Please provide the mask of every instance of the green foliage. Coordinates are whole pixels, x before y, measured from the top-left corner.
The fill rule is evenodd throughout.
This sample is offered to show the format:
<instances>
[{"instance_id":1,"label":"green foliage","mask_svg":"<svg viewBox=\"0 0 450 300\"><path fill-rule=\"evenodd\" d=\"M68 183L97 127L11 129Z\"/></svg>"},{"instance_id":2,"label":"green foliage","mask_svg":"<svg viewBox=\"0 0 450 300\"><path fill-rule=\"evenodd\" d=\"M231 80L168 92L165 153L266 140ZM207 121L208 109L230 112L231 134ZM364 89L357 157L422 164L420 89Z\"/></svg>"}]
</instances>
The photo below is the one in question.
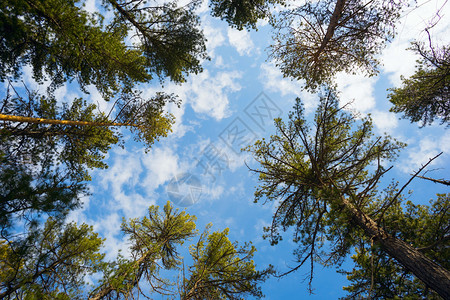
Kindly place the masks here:
<instances>
[{"instance_id":1,"label":"green foliage","mask_svg":"<svg viewBox=\"0 0 450 300\"><path fill-rule=\"evenodd\" d=\"M29 222L42 213L64 216L69 210L79 206L79 196L87 193L84 181L91 180L87 169L107 167L103 160L111 145L118 142L118 134L108 127L53 125L29 123L2 122L0 142L0 192L3 200L0 206L0 227L4 229L12 226L16 217ZM95 112L95 105L88 105L81 99L75 99L70 106L66 104L57 108L56 99L31 94L28 100L8 94L1 102L2 108L1 113L13 115L20 114L30 117L81 120L93 122L102 122L106 120L106 116L100 113Z\"/></svg>"},{"instance_id":2,"label":"green foliage","mask_svg":"<svg viewBox=\"0 0 450 300\"><path fill-rule=\"evenodd\" d=\"M1 151L10 159L20 160L39 165L43 152L47 156L54 156L58 162L66 164L73 177L83 180L90 180L85 168L106 168L106 164L102 161L110 147L118 142L118 135L110 128L106 126L69 126L63 123L59 124L45 124L24 122L18 123L4 122L0 128L2 135ZM58 107L56 98L30 94L28 100L19 96L14 97L8 92L7 96L1 101L2 107L1 113L5 114L57 120L76 120L96 123L108 121L104 114L96 112L96 104L87 104L85 100L78 98L74 99L70 105L66 103Z\"/></svg>"},{"instance_id":3,"label":"green foliage","mask_svg":"<svg viewBox=\"0 0 450 300\"><path fill-rule=\"evenodd\" d=\"M124 42L127 32L123 30L112 32L105 31L102 27L103 17L99 15L91 15L83 9L80 1L51 0L49 1L3 1L1 6L2 30L1 35L4 39L5 46L1 54L1 78L5 79L9 75L19 76L23 65L30 63L33 68L33 73L36 80L43 80L48 73L55 88L67 80L76 77L81 87L93 84L107 97L118 90L120 84L129 85L134 81L145 81L151 78L145 69L145 60L137 49L128 49Z\"/></svg>"},{"instance_id":4,"label":"green foliage","mask_svg":"<svg viewBox=\"0 0 450 300\"><path fill-rule=\"evenodd\" d=\"M150 81L155 73L161 78L167 76L176 81L183 81L185 73L201 71L198 60L205 57L204 37L198 29L198 17L193 14L194 5L177 8L173 2L159 6L140 1L103 1L104 9L114 9L115 17L110 24L104 24L104 17L98 13L92 14L84 10L84 1L77 0L73 1L62 0L8 1L0 3L0 34L3 38L0 54L0 77L3 81L9 76L19 77L24 65L31 64L35 80L40 81L49 77L54 88L75 77L83 90L90 84L95 85L105 98L109 98L120 90L129 90L137 83ZM125 43L128 34L137 30L138 42L130 45Z\"/></svg>"},{"instance_id":5,"label":"green foliage","mask_svg":"<svg viewBox=\"0 0 450 300\"><path fill-rule=\"evenodd\" d=\"M148 212L148 216L141 219L132 219L128 221L123 220L122 231L128 236L132 258L126 259L120 257L117 261L110 264L104 274L104 277L100 285L92 292L90 297L94 299L107 296L109 298L122 297L126 297L140 291L140 280L146 280L152 287L152 292L159 292L164 293L170 285L170 282L160 277L159 272L163 269L168 270L180 268L181 261L177 251L176 247L195 235L195 217L185 213L185 211L179 212L172 207L169 202L165 205L162 213L159 211L157 206L151 206Z\"/></svg>"},{"instance_id":6,"label":"green foliage","mask_svg":"<svg viewBox=\"0 0 450 300\"><path fill-rule=\"evenodd\" d=\"M190 276L184 279L182 299L246 299L242 296L249 295L259 298L263 296L257 283L264 281L267 276L272 272L270 268L260 272L255 270L255 265L252 259L256 248L247 243L240 248L237 242L233 243L228 239L228 228L221 232L214 232L210 235L208 227L200 237L197 243L190 246L190 253L194 261L193 265L189 268Z\"/></svg>"},{"instance_id":7,"label":"green foliage","mask_svg":"<svg viewBox=\"0 0 450 300\"><path fill-rule=\"evenodd\" d=\"M176 209L168 202L161 213L157 206L149 206L148 216L123 221L122 230L130 244L130 257L119 255L116 260L106 261L100 251L103 241L92 231L92 227L85 224L78 226L73 223L63 224L62 220L49 218L43 228L33 227L25 238L11 240L0 240L0 298L8 299L128 299L138 295L147 295L157 293L168 296L179 294L182 299L242 299L244 295L263 296L258 285L270 274L272 270L256 271L252 257L257 249L246 243L242 248L228 239L228 229L210 234L208 228L200 237L197 243L191 246L190 250L194 263L190 268L190 278L184 277L183 259L178 253L178 248L188 240L196 235L195 217ZM175 270L180 272L181 280L180 291L174 290L175 283L162 275L164 270ZM85 276L95 274L103 275L103 279L94 283L94 288L85 282Z\"/></svg>"},{"instance_id":8,"label":"green foliage","mask_svg":"<svg viewBox=\"0 0 450 300\"><path fill-rule=\"evenodd\" d=\"M144 143L148 149L152 146L155 141L158 141L160 137L166 137L168 133L172 131L171 128L175 121L174 115L165 112L164 108L167 103L175 103L179 106L179 100L173 94L169 95L159 92L155 96L150 99L143 99L138 91L130 94L124 94L118 102L118 108L120 112L115 119L117 121L123 124L129 124L128 128L135 134L134 136L135 140Z\"/></svg>"},{"instance_id":9,"label":"green foliage","mask_svg":"<svg viewBox=\"0 0 450 300\"><path fill-rule=\"evenodd\" d=\"M1 103L1 113L8 115L19 115L27 117L60 120L55 124L20 122L3 122L1 126L0 153L2 153L0 175L0 191L4 199L0 207L0 224L3 229L11 226L14 215L30 221L32 213L54 213L62 215L79 204L79 196L86 193L84 181L90 180L89 169L107 167L103 160L111 145L120 142L119 126L128 126L135 134L135 139L144 143L148 148L162 136L167 136L174 121L173 116L165 113L163 108L167 102L176 102L176 96L159 93L151 99L143 99L138 92L121 94L117 102L118 114L110 116L97 112L95 104L88 104L81 98L74 99L70 105L66 103L59 107L55 98L30 94L28 99L8 93ZM66 120L87 122L89 125L68 125Z\"/></svg>"},{"instance_id":10,"label":"green foliage","mask_svg":"<svg viewBox=\"0 0 450 300\"><path fill-rule=\"evenodd\" d=\"M196 227L195 223L196 217L188 214L184 211L179 212L178 209L174 209L168 201L164 207L163 212L159 212L158 206L150 206L148 213L148 218L144 216L141 220L137 219L132 219L122 224L122 230L128 237L131 244L131 250L142 257L150 254L157 253L153 260L161 260L163 266L167 269L177 268L182 263L176 249L177 245L183 245L186 240L196 235Z\"/></svg>"},{"instance_id":11,"label":"green foliage","mask_svg":"<svg viewBox=\"0 0 450 300\"><path fill-rule=\"evenodd\" d=\"M79 196L87 193L86 185L76 180L70 180L67 175L60 174L62 172L52 170L47 162L33 168L27 168L21 164L8 163L1 159L0 178L0 194L1 198L0 209L0 228L3 236L9 236L9 229L21 220L31 224L43 214L47 214L56 218L63 218L70 210L79 206Z\"/></svg>"},{"instance_id":12,"label":"green foliage","mask_svg":"<svg viewBox=\"0 0 450 300\"><path fill-rule=\"evenodd\" d=\"M123 221L122 230L130 241L131 259L120 257L114 262L108 264L104 272L104 277L98 287L90 293L90 299L107 299L126 298L132 295L142 295L146 296L150 293L157 293L174 296L177 292L173 290L174 283L160 275L161 270L181 270L183 262L177 251L177 247L183 245L185 241L196 235L195 217L174 209L168 201L161 214L156 206L151 206L147 217ZM207 229L196 244L190 246L190 253L194 261L193 265L189 268L191 275L186 278L183 270L179 294L182 299L242 299L242 295L262 296L258 283L263 281L271 270L256 271L252 259L255 249L247 244L243 247L238 247L237 243L231 243L227 237L228 231L210 233ZM144 288L144 282L150 288L148 293Z\"/></svg>"},{"instance_id":13,"label":"green foliage","mask_svg":"<svg viewBox=\"0 0 450 300\"><path fill-rule=\"evenodd\" d=\"M2 122L0 129L0 154L1 158L0 175L5 181L0 184L2 196L6 197L1 206L0 219L2 228L12 227L15 214L25 220L34 213L55 213L61 216L79 204L79 197L86 191L84 181L91 180L88 169L108 167L103 160L111 145L118 143L121 137L117 129L109 125L128 126L135 134L135 139L144 142L148 148L161 137L168 136L175 118L164 111L165 103L177 101L175 96L157 93L154 97L143 99L135 87L151 80L155 75L162 80L167 77L176 82L183 82L188 73L201 71L200 61L206 58L205 40L199 28L199 18L194 12L200 1L194 1L184 6L178 6L175 1L155 4L151 1L134 0L130 1L112 0L101 2L101 10L114 12L108 23L102 14L86 12L84 0L7 0L0 3L0 35L2 39L0 53L0 81L8 81L8 87L1 105L1 114L18 117L40 118L61 121L51 124L24 121L14 122ZM56 88L75 79L82 91L86 93L89 85L94 85L106 100L115 99L116 115L98 113L95 106L80 98L75 99L69 104L57 105L58 100L52 95ZM28 100L21 97L11 81L20 79L25 66L30 66L37 83L50 82L47 96L28 91ZM69 125L66 121L85 121L94 126ZM28 221L36 220L30 217Z\"/></svg>"},{"instance_id":14,"label":"green foliage","mask_svg":"<svg viewBox=\"0 0 450 300\"><path fill-rule=\"evenodd\" d=\"M363 118L358 123L355 117L338 107L338 100L333 90L325 90L316 113L313 126L307 124L300 99L297 102L287 124L280 119L275 120L277 134L271 137L269 141L263 140L258 141L247 150L252 152L261 168L252 171L259 173L260 184L255 193L255 201L279 201L272 220L272 225L265 229L267 233L265 237L270 239L272 245L277 244L282 238L281 232L293 227L294 231L293 241L299 245L294 253L298 264L294 271L310 259L311 264L310 275L310 285L312 280L314 263L318 262L326 266L340 263L363 234L360 228L355 225L350 212L341 197L348 199L352 206L366 213L372 213L371 205L377 192L375 188L380 178L387 170L382 164L395 157L398 151L404 145L389 138L374 138L372 131L372 124L370 118Z\"/></svg>"},{"instance_id":15,"label":"green foliage","mask_svg":"<svg viewBox=\"0 0 450 300\"><path fill-rule=\"evenodd\" d=\"M418 43L413 43L413 50L422 57L417 61L416 72L409 78L402 77L402 88L392 88L389 96L389 101L394 105L390 110L397 113L403 113L404 117L409 119L413 122L422 122L422 126L430 124L436 119L440 119L442 123L450 124L450 93L449 89L450 83L450 57L449 46L445 46L439 49L435 49L425 50L423 45Z\"/></svg>"},{"instance_id":16,"label":"green foliage","mask_svg":"<svg viewBox=\"0 0 450 300\"><path fill-rule=\"evenodd\" d=\"M146 59L145 64L147 71L157 74L161 78L168 77L172 80L179 82L183 82L187 73L197 73L201 71L200 60L209 58L206 56L205 40L202 33L198 28L199 22L199 18L194 12L201 2L197 0L191 1L186 5L182 6L178 5L176 1L169 1L162 3L154 1L148 1L134 0L130 1L118 0L108 0L109 5L114 11L115 17L109 27L115 30L125 25L128 32L134 31L140 42L136 47L141 51Z\"/></svg>"},{"instance_id":17,"label":"green foliage","mask_svg":"<svg viewBox=\"0 0 450 300\"><path fill-rule=\"evenodd\" d=\"M404 145L388 137L375 137L372 132L372 124L369 117L358 120L338 106L338 100L333 90L327 90L320 97L320 103L314 119L313 126L309 126L305 118L300 100L296 104L286 124L280 119L274 120L277 132L269 141L259 141L249 148L260 165L260 169L252 170L258 173L261 183L255 193L255 201L277 201L276 207L271 226L265 229L272 244L277 244L282 237L281 232L293 227L293 241L299 245L294 252L298 265L282 276L298 269L309 260L310 264L309 289L312 283L315 262L325 266L340 265L354 246L357 254L353 257L357 268L350 272L344 272L352 282L351 286L344 288L350 292L350 298L367 297L388 298L398 295L409 296L430 294L424 283L446 299L448 291L448 215L449 203L447 195L440 195L437 201L430 206L415 205L410 202L403 206L401 193L408 183L399 190L394 183L379 193L378 188L381 178L388 170L383 165L394 158Z\"/></svg>"},{"instance_id":18,"label":"green foliage","mask_svg":"<svg viewBox=\"0 0 450 300\"><path fill-rule=\"evenodd\" d=\"M274 37L274 43L271 47L272 51L271 55L286 76L306 80L306 88L314 90L322 84L330 84L337 73L342 71L354 73L358 70L368 75L376 75L378 63L376 57L384 47L386 42L394 36L395 23L398 19L402 1L390 1L386 0L366 1L323 0L315 2L308 2L300 6L294 6L282 12L278 18L271 20L276 31Z\"/></svg>"},{"instance_id":19,"label":"green foliage","mask_svg":"<svg viewBox=\"0 0 450 300\"><path fill-rule=\"evenodd\" d=\"M84 276L100 271L103 257L99 250L103 242L93 231L92 227L84 224L78 227L73 223L64 224L59 220L49 218L42 229L31 229L27 237L19 240L11 241L1 240L0 245L0 264L1 268L0 298L5 299L82 299L82 288L86 284Z\"/></svg>"},{"instance_id":20,"label":"green foliage","mask_svg":"<svg viewBox=\"0 0 450 300\"><path fill-rule=\"evenodd\" d=\"M224 1L212 0L209 4L212 10L212 15L220 18L228 22L230 26L237 28L239 30L246 28L251 28L256 29L256 24L258 20L267 18L270 16L269 5L272 5L284 3L284 1L276 0L228 0Z\"/></svg>"},{"instance_id":21,"label":"green foliage","mask_svg":"<svg viewBox=\"0 0 450 300\"><path fill-rule=\"evenodd\" d=\"M405 3L404 1L377 0L373 1L341 0L330 0L310 1L303 4L289 3L282 0L237 0L217 1L210 1L213 16L226 20L231 26L241 30L245 28L256 28L257 20L268 18L275 31L273 37L274 43L271 47L271 56L285 76L305 80L307 90L316 90L323 84L332 84L335 76L339 72L347 72L352 73L361 72L370 76L376 75L379 62L376 57L385 46L386 42L394 38L396 22L400 16L400 11ZM279 5L274 9L270 8Z\"/></svg>"},{"instance_id":22,"label":"green foliage","mask_svg":"<svg viewBox=\"0 0 450 300\"><path fill-rule=\"evenodd\" d=\"M347 275L351 285L343 288L350 293L346 298L351 299L359 298L384 299L442 299L427 287L411 273L396 262L377 246L371 245L370 241L364 240L356 249L356 254L352 256L355 266L352 271L339 271ZM399 200L388 209L383 222L390 233L397 236L421 251L446 268L450 269L449 232L450 216L449 195L439 194L436 200L430 201L430 205L415 205L409 200L403 208Z\"/></svg>"}]
</instances>

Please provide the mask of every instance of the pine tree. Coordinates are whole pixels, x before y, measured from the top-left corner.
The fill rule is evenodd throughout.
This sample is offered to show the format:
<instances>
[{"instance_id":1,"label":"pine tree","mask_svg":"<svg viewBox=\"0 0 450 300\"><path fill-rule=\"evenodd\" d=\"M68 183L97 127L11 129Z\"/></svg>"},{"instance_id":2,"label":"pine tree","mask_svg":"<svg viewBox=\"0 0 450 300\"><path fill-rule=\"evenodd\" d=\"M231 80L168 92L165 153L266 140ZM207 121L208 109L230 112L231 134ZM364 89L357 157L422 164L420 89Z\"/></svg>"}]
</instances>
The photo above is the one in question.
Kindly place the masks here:
<instances>
[{"instance_id":1,"label":"pine tree","mask_svg":"<svg viewBox=\"0 0 450 300\"><path fill-rule=\"evenodd\" d=\"M360 239L370 240L388 256L393 259L445 299L450 296L450 272L433 257L427 255L390 232L389 228L395 225L395 219L389 221L385 213L398 201L401 189L391 197L387 197L376 190L381 178L390 168L386 168L383 164L393 159L404 145L388 137L373 137L371 120L367 118L363 119L358 126L355 118L338 107L338 100L333 90L325 90L316 113L313 126L309 126L304 118L303 108L299 99L296 104L287 124L280 119L276 119L275 123L277 134L271 137L269 141L261 140L249 148L260 165L260 169L255 169L261 182L255 193L255 201L280 201L274 214L271 227L266 228L267 236L274 246L281 238L281 232L293 226L294 230L293 241L299 245L294 254L299 265L285 274L298 269L310 260L310 285L313 277L314 265L317 261L327 266L340 264L354 246L358 246Z\"/></svg>"},{"instance_id":2,"label":"pine tree","mask_svg":"<svg viewBox=\"0 0 450 300\"><path fill-rule=\"evenodd\" d=\"M404 3L400 1L380 0L372 1L342 0L323 0L298 4L285 1L258 1L231 0L227 1L213 1L211 5L215 16L220 17L239 29L246 27L255 27L257 19L268 18L274 29L273 40L270 56L285 75L300 80L305 80L307 90L315 90L322 84L333 84L333 80L336 74L341 71L353 73L357 70L370 76L375 75L379 63L376 58L387 42L394 37L396 22L400 15L400 11ZM269 7L280 3L279 13Z\"/></svg>"},{"instance_id":3,"label":"pine tree","mask_svg":"<svg viewBox=\"0 0 450 300\"><path fill-rule=\"evenodd\" d=\"M183 81L187 73L201 71L200 60L206 58L204 38L198 27L198 17L194 13L196 2L183 7L177 7L176 2L168 2L160 5L138 0L126 1L109 0L101 2L101 9L105 11L111 10L115 17L108 23L100 13L89 13L84 8L85 1L79 0L72 1L62 0L7 0L0 3L0 35L2 39L2 47L0 51L0 80L5 80L10 77L19 78L25 65L31 64L34 77L38 82L48 78L52 82L51 90L62 85L64 82L76 79L83 91L89 85L95 85L106 99L120 92L129 92L136 84L150 81L155 75L163 79L167 77L178 82ZM126 43L127 36L136 34L137 39L131 44Z\"/></svg>"},{"instance_id":4,"label":"pine tree","mask_svg":"<svg viewBox=\"0 0 450 300\"><path fill-rule=\"evenodd\" d=\"M449 46L444 46L441 48L435 48L431 46L430 50L426 50L423 44L414 41L412 50L420 55L420 59L417 61L416 72L409 78L402 77L402 87L392 89L388 97L393 105L391 111L398 113L403 113L404 118L408 118L413 122L422 122L422 126L428 125L437 119L443 123L450 124L450 55Z\"/></svg>"}]
</instances>

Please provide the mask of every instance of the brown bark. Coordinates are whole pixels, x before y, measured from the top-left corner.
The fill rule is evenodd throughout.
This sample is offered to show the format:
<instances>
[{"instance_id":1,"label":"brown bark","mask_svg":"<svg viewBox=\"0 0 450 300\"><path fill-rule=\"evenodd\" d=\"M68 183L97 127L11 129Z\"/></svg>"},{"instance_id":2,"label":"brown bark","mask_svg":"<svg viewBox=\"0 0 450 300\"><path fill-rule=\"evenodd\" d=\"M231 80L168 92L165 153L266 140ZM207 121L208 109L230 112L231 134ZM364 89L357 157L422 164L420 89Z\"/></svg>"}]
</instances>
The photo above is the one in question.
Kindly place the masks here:
<instances>
[{"instance_id":1,"label":"brown bark","mask_svg":"<svg viewBox=\"0 0 450 300\"><path fill-rule=\"evenodd\" d=\"M353 220L364 230L366 234L382 247L391 257L395 259L409 271L415 275L419 279L445 299L450 299L450 271L437 264L422 253L417 249L387 233L373 220L367 215L356 207L343 197L341 197L344 206L351 212Z\"/></svg>"},{"instance_id":2,"label":"brown bark","mask_svg":"<svg viewBox=\"0 0 450 300\"><path fill-rule=\"evenodd\" d=\"M341 17L345 4L346 0L337 0L335 8L332 15L330 19L330 22L327 28L327 31L318 49L314 54L314 61L317 61L320 55L324 50L327 45L333 36L336 29L338 25L339 20Z\"/></svg>"}]
</instances>

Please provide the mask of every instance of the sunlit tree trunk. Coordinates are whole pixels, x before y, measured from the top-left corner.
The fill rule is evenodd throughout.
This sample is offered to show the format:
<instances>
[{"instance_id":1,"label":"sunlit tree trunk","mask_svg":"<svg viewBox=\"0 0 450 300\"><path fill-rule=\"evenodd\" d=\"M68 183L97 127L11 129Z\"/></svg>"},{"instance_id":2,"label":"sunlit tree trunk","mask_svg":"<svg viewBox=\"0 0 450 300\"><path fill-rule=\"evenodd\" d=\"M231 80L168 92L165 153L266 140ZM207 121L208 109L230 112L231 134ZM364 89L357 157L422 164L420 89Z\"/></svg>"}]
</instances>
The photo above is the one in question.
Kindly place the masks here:
<instances>
[{"instance_id":1,"label":"sunlit tree trunk","mask_svg":"<svg viewBox=\"0 0 450 300\"><path fill-rule=\"evenodd\" d=\"M128 123L100 122L81 121L67 120L60 120L50 119L31 117L20 116L0 114L0 121L6 121L26 123L45 124L59 125L80 126L131 126L136 127L136 124Z\"/></svg>"}]
</instances>

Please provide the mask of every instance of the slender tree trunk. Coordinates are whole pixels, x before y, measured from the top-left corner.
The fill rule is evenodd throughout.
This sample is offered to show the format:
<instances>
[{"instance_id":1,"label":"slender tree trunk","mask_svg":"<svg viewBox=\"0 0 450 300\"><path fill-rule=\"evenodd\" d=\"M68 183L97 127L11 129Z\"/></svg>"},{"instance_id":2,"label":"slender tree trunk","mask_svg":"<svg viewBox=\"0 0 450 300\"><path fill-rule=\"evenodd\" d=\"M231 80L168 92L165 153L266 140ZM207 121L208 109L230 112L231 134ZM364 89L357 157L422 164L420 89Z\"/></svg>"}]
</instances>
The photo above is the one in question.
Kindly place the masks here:
<instances>
[{"instance_id":1,"label":"slender tree trunk","mask_svg":"<svg viewBox=\"0 0 450 300\"><path fill-rule=\"evenodd\" d=\"M115 123L101 122L85 121L63 120L47 119L43 118L29 117L10 115L0 114L0 121L20 122L23 123L47 124L61 125L78 126L131 126L136 127L137 125L130 123Z\"/></svg>"},{"instance_id":2,"label":"slender tree trunk","mask_svg":"<svg viewBox=\"0 0 450 300\"><path fill-rule=\"evenodd\" d=\"M333 36L336 29L338 25L338 21L340 20L342 13L343 12L346 0L337 0L335 8L332 15L330 19L330 22L327 28L327 31L318 49L314 54L314 61L318 60L320 55L324 50L327 45Z\"/></svg>"},{"instance_id":3,"label":"slender tree trunk","mask_svg":"<svg viewBox=\"0 0 450 300\"><path fill-rule=\"evenodd\" d=\"M403 241L392 236L385 231L373 220L366 214L357 208L341 195L342 201L344 205L352 214L353 220L364 230L366 234L382 247L391 257L395 259L409 271L413 273L419 279L445 299L450 299L450 271L437 264L415 248Z\"/></svg>"}]
</instances>

